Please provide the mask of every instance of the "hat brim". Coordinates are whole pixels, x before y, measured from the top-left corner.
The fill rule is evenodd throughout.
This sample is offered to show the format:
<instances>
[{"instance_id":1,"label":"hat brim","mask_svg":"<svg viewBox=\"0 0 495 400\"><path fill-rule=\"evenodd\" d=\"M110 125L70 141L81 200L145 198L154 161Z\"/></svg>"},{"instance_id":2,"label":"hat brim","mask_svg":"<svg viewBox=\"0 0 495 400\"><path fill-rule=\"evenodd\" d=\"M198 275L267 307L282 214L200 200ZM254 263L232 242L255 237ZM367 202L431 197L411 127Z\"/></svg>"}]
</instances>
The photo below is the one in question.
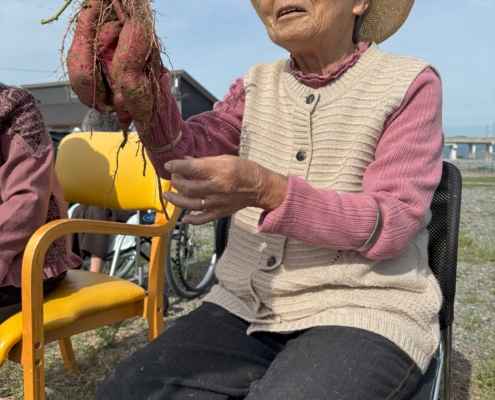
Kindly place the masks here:
<instances>
[{"instance_id":1,"label":"hat brim","mask_svg":"<svg viewBox=\"0 0 495 400\"><path fill-rule=\"evenodd\" d=\"M397 32L407 19L414 3L414 0L371 0L370 4L363 17L362 24L358 36L359 40L379 43L383 42ZM260 5L260 0L250 0L259 17L263 20Z\"/></svg>"},{"instance_id":2,"label":"hat brim","mask_svg":"<svg viewBox=\"0 0 495 400\"><path fill-rule=\"evenodd\" d=\"M414 0L371 0L370 4L364 15L361 27L359 31L358 37L360 41L366 41L380 43L387 39L397 32L407 19L414 3Z\"/></svg>"}]
</instances>

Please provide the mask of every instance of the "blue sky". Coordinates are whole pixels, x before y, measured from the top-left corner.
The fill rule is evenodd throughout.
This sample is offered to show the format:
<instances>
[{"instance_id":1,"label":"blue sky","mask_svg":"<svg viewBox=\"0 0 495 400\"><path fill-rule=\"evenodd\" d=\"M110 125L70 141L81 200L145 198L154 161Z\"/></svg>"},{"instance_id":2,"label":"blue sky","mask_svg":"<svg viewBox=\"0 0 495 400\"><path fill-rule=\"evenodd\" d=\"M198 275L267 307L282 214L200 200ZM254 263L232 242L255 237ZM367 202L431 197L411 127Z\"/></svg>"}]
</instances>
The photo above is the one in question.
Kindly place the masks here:
<instances>
[{"instance_id":1,"label":"blue sky","mask_svg":"<svg viewBox=\"0 0 495 400\"><path fill-rule=\"evenodd\" d=\"M444 88L444 127L447 134L485 135L486 125L490 125L491 136L495 117L495 0L417 0L409 18L399 32L380 46L390 52L423 58L432 63L441 72ZM273 45L248 0L155 0L155 8L163 15L158 18L157 31L167 48L173 66L177 69L184 69L216 96L221 99L235 78L243 75L252 64L288 57L286 51ZM56 81L61 75L50 75L60 64L58 52L67 23L68 12L51 25L41 26L40 19L51 17L63 5L64 0L0 0L0 82L15 85Z\"/></svg>"}]
</instances>

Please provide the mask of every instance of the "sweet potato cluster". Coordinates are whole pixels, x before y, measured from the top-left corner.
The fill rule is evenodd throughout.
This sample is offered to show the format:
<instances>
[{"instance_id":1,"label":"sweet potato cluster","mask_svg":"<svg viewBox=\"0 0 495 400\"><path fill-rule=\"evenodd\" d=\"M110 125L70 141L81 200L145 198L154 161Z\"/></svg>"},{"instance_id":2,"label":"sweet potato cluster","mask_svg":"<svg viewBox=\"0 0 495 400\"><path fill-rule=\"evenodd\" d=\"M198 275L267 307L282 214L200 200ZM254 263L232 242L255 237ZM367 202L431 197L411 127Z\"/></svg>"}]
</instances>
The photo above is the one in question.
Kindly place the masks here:
<instances>
[{"instance_id":1,"label":"sweet potato cluster","mask_svg":"<svg viewBox=\"0 0 495 400\"><path fill-rule=\"evenodd\" d=\"M109 114L115 110L126 137L131 122L135 121L141 126L143 135L147 133L153 117L154 109L154 99L160 91L160 76L162 69L161 46L154 29L154 16L148 0L84 0L78 15L72 43L67 55L67 69L71 87L82 103L104 114Z\"/></svg>"}]
</instances>

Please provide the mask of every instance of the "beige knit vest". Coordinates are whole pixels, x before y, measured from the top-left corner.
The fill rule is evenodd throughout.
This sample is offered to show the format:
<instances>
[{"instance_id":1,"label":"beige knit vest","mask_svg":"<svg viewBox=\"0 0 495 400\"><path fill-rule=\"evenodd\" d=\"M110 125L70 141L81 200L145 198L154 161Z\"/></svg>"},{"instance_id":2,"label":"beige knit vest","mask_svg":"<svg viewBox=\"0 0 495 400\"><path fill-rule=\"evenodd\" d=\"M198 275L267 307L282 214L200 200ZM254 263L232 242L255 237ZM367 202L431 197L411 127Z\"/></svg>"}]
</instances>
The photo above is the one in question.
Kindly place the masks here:
<instances>
[{"instance_id":1,"label":"beige knit vest","mask_svg":"<svg viewBox=\"0 0 495 400\"><path fill-rule=\"evenodd\" d=\"M426 223L401 255L390 260L376 261L365 258L355 251L342 251L312 246L283 236L259 233L257 227L261 209L247 208L234 215L227 249L218 264L216 272L220 284L215 286L205 300L219 305L251 323L248 333L255 331L287 332L323 325L341 325L369 330L387 338L400 346L424 372L439 343L439 328L437 315L441 304L441 291L428 265ZM399 108L412 82L428 65L425 61L387 54L373 44L359 61L335 81L316 91L297 81L291 72L287 59L251 67L245 78L246 99L240 147L240 155L281 174L293 174L308 181L313 187L352 193L362 193L362 178L367 167L374 159L375 150L387 118ZM309 155L304 161L298 161L295 154L302 149ZM309 95L315 96L313 102L307 101Z\"/></svg>"}]
</instances>

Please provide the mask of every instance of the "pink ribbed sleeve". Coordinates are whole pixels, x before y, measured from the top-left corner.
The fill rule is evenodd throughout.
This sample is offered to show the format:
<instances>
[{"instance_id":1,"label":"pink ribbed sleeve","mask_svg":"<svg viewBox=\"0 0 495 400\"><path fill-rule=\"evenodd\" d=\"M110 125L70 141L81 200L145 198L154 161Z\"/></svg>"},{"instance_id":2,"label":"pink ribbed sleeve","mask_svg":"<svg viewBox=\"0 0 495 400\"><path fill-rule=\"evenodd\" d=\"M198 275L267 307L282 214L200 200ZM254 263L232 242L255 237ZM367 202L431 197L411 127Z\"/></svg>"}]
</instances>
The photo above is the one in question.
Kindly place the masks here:
<instances>
[{"instance_id":1,"label":"pink ribbed sleeve","mask_svg":"<svg viewBox=\"0 0 495 400\"><path fill-rule=\"evenodd\" d=\"M382 136L376 150L375 161L367 168L363 181L363 193L358 195L314 188L302 179L289 175L287 195L282 205L272 212L262 214L259 223L259 230L266 233L279 234L318 246L345 250L358 248L369 238L375 224L378 202L384 217L383 231L375 243L369 250L361 253L367 258L376 259L392 258L402 252L422 225L441 175L442 159L441 82L430 68L419 75L410 88L401 106L386 122ZM159 154L148 153L159 175L166 179L170 177L163 167L164 163L173 159L181 159L186 155L197 157L214 156L222 154L237 155L244 108L245 96L243 79L238 79L223 100L215 104L214 110L192 117L187 121L182 121L175 101L169 102L169 108L163 106L147 140L148 147L160 147L171 141L182 130L182 139L172 151ZM169 89L169 72L163 76L163 87Z\"/></svg>"},{"instance_id":2,"label":"pink ribbed sleeve","mask_svg":"<svg viewBox=\"0 0 495 400\"><path fill-rule=\"evenodd\" d=\"M260 232L284 235L312 245L346 250L360 247L370 236L376 221L376 206L378 202L384 217L383 231L374 245L361 255L373 259L387 259L398 255L404 250L423 224L435 190L440 180L442 167L442 156L441 83L432 69L426 69L412 84L401 106L386 122L382 136L376 150L375 160L366 170L363 180L363 194L338 193L332 190L316 189L300 178L290 175L287 195L282 205L274 211L262 214L259 223Z\"/></svg>"}]
</instances>

